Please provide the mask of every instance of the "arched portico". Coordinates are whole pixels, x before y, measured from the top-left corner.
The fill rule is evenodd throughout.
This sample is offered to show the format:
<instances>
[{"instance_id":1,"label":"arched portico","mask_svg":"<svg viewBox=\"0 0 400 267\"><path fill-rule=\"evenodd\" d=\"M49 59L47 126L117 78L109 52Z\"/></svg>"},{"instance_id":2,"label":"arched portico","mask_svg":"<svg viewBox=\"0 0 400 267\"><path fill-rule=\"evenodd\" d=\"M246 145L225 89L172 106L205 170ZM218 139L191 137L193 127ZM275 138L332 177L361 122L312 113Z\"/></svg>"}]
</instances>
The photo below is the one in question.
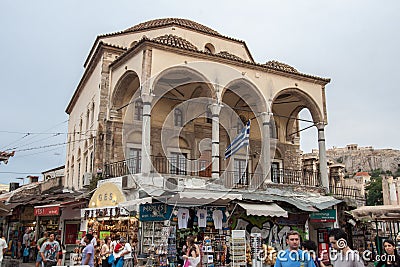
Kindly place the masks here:
<instances>
[{"instance_id":1,"label":"arched portico","mask_svg":"<svg viewBox=\"0 0 400 267\"><path fill-rule=\"evenodd\" d=\"M300 136L299 119L299 113L304 109L308 109L311 115L312 119L311 123L318 128L318 141L320 157L320 172L322 184L325 188L329 187L327 176L327 168L324 133L325 119L322 110L324 110L323 103L319 104L315 99L303 90L299 88L288 88L280 91L275 96L272 102L272 111L279 130L278 139L278 145L285 148L284 150L286 155L284 156L285 160L284 164L288 168L297 169L296 163L300 165L300 162L293 162L291 158L300 158L294 154L299 147L298 141Z\"/></svg>"}]
</instances>

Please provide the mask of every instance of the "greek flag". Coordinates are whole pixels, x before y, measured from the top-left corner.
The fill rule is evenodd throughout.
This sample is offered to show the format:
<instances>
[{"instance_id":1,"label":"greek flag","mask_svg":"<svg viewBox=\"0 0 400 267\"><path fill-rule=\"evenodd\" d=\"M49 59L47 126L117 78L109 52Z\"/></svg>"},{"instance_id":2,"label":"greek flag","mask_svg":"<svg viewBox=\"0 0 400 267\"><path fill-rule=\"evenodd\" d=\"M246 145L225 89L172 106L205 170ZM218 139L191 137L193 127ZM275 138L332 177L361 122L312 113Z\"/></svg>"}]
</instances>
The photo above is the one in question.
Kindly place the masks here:
<instances>
[{"instance_id":1,"label":"greek flag","mask_svg":"<svg viewBox=\"0 0 400 267\"><path fill-rule=\"evenodd\" d=\"M249 144L250 122L250 120L249 120L246 125L241 131L240 133L225 150L225 159L229 158L231 156L235 153L241 148Z\"/></svg>"}]
</instances>

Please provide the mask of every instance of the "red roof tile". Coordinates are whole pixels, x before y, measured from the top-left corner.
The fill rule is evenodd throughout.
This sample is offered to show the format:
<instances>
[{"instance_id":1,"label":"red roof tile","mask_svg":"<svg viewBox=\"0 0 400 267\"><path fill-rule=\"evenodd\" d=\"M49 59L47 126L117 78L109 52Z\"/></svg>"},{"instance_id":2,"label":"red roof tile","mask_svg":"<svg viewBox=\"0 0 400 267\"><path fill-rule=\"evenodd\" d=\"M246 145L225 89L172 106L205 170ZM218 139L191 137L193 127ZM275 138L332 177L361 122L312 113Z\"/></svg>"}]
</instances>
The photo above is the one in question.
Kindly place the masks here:
<instances>
[{"instance_id":1,"label":"red roof tile","mask_svg":"<svg viewBox=\"0 0 400 267\"><path fill-rule=\"evenodd\" d=\"M135 31L144 30L154 28L167 26L172 25L177 25L193 29L199 31L209 33L215 35L221 35L216 31L208 27L193 21L187 19L177 18L164 18L160 19L157 19L144 22L136 25L125 30L124 32Z\"/></svg>"}]
</instances>

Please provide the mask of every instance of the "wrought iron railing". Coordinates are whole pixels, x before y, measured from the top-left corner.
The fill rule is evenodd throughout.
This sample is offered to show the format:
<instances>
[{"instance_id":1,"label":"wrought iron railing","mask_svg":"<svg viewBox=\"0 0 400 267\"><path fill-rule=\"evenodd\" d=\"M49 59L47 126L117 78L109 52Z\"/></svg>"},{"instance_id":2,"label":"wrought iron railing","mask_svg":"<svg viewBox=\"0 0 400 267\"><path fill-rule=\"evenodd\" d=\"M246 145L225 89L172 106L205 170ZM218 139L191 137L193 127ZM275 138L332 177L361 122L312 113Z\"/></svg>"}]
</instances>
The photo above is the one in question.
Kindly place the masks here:
<instances>
[{"instance_id":1,"label":"wrought iron railing","mask_svg":"<svg viewBox=\"0 0 400 267\"><path fill-rule=\"evenodd\" d=\"M184 176L211 177L211 162L208 160L190 160L185 158L153 156L151 157L152 165L151 171L162 174L166 174ZM310 186L321 186L320 174L316 171L281 169L271 168L271 179L273 183L280 184L286 184ZM264 182L265 178L262 173L252 173L246 172L240 173L236 171L221 171L220 175L220 179L226 188L258 188ZM118 177L125 175L139 173L141 168L141 157L136 157L104 165L104 178ZM351 189L334 189L341 194L356 194L350 193Z\"/></svg>"},{"instance_id":2,"label":"wrought iron railing","mask_svg":"<svg viewBox=\"0 0 400 267\"><path fill-rule=\"evenodd\" d=\"M365 196L362 191L361 189L353 187L337 185L330 185L330 193L336 196L341 197L347 197L353 199L364 201L365 201Z\"/></svg>"}]
</instances>

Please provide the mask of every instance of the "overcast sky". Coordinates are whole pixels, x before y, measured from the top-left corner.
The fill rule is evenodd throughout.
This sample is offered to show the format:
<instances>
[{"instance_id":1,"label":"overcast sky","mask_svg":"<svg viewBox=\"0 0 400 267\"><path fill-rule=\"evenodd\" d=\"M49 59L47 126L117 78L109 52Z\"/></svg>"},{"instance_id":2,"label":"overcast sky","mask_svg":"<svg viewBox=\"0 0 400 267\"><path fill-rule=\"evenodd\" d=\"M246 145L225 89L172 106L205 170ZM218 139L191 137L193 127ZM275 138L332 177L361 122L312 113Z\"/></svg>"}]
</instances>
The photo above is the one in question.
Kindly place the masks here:
<instances>
[{"instance_id":1,"label":"overcast sky","mask_svg":"<svg viewBox=\"0 0 400 267\"><path fill-rule=\"evenodd\" d=\"M348 1L295 0L257 1L151 1L53 0L43 1L1 0L0 5L0 105L1 109L0 124L0 150L15 147L16 153L7 165L0 165L0 183L21 182L29 174L36 174L65 164L65 146L48 146L66 142L67 120L65 109L83 73L83 63L97 35L119 31L151 19L171 17L185 18L201 23L227 36L246 41L255 61L261 63L271 60L276 60L289 64L301 72L333 79L326 87L328 122L326 129L327 148L334 146L341 147L351 143L378 148L400 149L399 133L400 127L398 122L400 89L395 80L400 75L400 15L400 1ZM306 152L317 147L316 128L303 132L301 149Z\"/></svg>"}]
</instances>

